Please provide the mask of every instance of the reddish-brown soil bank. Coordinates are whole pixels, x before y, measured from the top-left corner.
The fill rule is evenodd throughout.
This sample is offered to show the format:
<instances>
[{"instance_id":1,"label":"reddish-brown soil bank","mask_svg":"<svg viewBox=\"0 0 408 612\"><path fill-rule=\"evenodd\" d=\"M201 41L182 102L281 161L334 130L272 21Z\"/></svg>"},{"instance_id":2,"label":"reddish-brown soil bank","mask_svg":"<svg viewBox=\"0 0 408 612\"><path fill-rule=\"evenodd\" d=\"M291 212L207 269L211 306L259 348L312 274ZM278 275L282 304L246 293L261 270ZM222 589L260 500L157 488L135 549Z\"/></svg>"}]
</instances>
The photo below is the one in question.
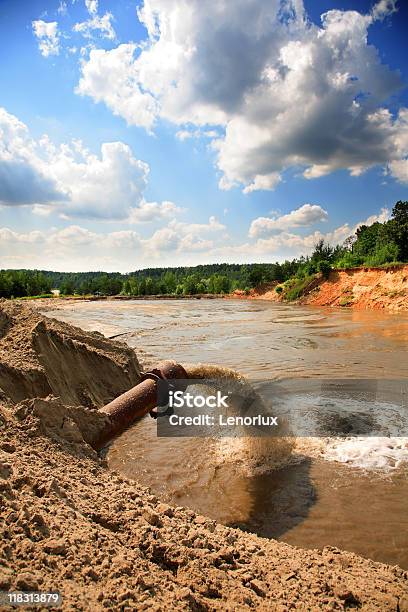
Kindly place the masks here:
<instances>
[{"instance_id":1,"label":"reddish-brown soil bank","mask_svg":"<svg viewBox=\"0 0 408 612\"><path fill-rule=\"evenodd\" d=\"M305 291L304 295L297 301L301 303L322 306L329 306L350 307L360 309L381 309L394 312L408 310L408 265L385 268L358 268L346 270L333 270L327 279L322 278L316 278ZM247 299L263 299L275 301L284 301L284 291L281 295L276 292L277 283L271 283L259 287L250 291L248 296L243 292L237 291L232 297Z\"/></svg>"}]
</instances>

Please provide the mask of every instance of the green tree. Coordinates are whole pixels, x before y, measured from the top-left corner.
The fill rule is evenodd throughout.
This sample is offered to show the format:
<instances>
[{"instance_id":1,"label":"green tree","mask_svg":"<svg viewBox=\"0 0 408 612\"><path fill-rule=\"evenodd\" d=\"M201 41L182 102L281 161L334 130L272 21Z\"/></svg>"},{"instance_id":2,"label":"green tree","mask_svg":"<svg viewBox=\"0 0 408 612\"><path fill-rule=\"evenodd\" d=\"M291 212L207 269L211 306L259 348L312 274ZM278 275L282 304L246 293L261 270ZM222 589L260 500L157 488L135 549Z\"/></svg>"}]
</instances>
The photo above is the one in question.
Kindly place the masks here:
<instances>
[{"instance_id":1,"label":"green tree","mask_svg":"<svg viewBox=\"0 0 408 612\"><path fill-rule=\"evenodd\" d=\"M334 250L332 246L331 246L322 239L314 245L314 249L311 258L312 262L313 262L317 265L318 262L324 260L331 261L333 254Z\"/></svg>"},{"instance_id":2,"label":"green tree","mask_svg":"<svg viewBox=\"0 0 408 612\"><path fill-rule=\"evenodd\" d=\"M356 231L357 240L356 241L353 248L353 253L354 253L363 257L374 254L377 246L379 234L381 225L378 221L370 226L364 225L360 226Z\"/></svg>"},{"instance_id":3,"label":"green tree","mask_svg":"<svg viewBox=\"0 0 408 612\"><path fill-rule=\"evenodd\" d=\"M183 291L185 295L192 295L197 293L197 286L199 282L195 274L191 274L185 277L183 284Z\"/></svg>"},{"instance_id":4,"label":"green tree","mask_svg":"<svg viewBox=\"0 0 408 612\"><path fill-rule=\"evenodd\" d=\"M332 268L330 262L326 260L320 260L317 265L317 269L325 278L329 278L330 272Z\"/></svg>"},{"instance_id":5,"label":"green tree","mask_svg":"<svg viewBox=\"0 0 408 612\"><path fill-rule=\"evenodd\" d=\"M121 294L122 293L125 295L131 295L131 285L129 279L123 282Z\"/></svg>"},{"instance_id":6,"label":"green tree","mask_svg":"<svg viewBox=\"0 0 408 612\"><path fill-rule=\"evenodd\" d=\"M392 209L391 234L394 241L398 248L398 259L405 262L408 261L408 201L398 201Z\"/></svg>"},{"instance_id":7,"label":"green tree","mask_svg":"<svg viewBox=\"0 0 408 612\"><path fill-rule=\"evenodd\" d=\"M249 285L254 288L261 284L263 280L263 273L262 268L258 266L255 266L250 270L249 275Z\"/></svg>"},{"instance_id":8,"label":"green tree","mask_svg":"<svg viewBox=\"0 0 408 612\"><path fill-rule=\"evenodd\" d=\"M175 274L171 271L167 271L164 275L163 279L165 286L165 293L171 294L175 293L177 285L177 280Z\"/></svg>"},{"instance_id":9,"label":"green tree","mask_svg":"<svg viewBox=\"0 0 408 612\"><path fill-rule=\"evenodd\" d=\"M74 294L75 290L75 286L73 281L68 277L63 282L60 287L60 293L63 295L70 295Z\"/></svg>"}]
</instances>

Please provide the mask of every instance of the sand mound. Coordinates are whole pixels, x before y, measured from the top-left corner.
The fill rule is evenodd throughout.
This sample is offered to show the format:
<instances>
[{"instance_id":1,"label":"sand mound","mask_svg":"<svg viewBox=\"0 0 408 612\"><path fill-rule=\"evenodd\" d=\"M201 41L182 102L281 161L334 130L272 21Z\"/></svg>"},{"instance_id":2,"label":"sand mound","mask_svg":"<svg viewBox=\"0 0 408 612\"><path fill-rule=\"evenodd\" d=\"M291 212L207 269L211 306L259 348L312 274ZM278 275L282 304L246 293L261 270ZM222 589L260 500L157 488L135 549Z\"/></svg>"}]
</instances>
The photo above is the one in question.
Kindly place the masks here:
<instances>
[{"instance_id":1,"label":"sand mound","mask_svg":"<svg viewBox=\"0 0 408 612\"><path fill-rule=\"evenodd\" d=\"M122 343L110 341L97 332L87 332L59 321L42 316L28 306L2 300L0 304L0 389L12 402L18 402L26 398L45 397L51 394L60 397L64 404L100 407L139 382L140 368L134 351Z\"/></svg>"},{"instance_id":2,"label":"sand mound","mask_svg":"<svg viewBox=\"0 0 408 612\"><path fill-rule=\"evenodd\" d=\"M250 610L328 610L358 608L365 610L408 610L408 573L397 567L389 567L328 546L321 551L306 551L220 525L185 508L167 506L135 482L124 479L108 469L105 462L85 441L100 424L100 415L92 408L66 405L75 400L77 404L82 393L94 404L105 401L106 397L138 379L138 364L133 352L122 345L34 314L27 308L2 303L0 322L4 333L0 342L1 386L14 401L0 406L0 590L61 590L64 610ZM61 398L33 398L34 393L49 390L59 393ZM22 389L13 389L16 380ZM18 404L17 395L26 398ZM77 388L76 375L82 381Z\"/></svg>"}]
</instances>

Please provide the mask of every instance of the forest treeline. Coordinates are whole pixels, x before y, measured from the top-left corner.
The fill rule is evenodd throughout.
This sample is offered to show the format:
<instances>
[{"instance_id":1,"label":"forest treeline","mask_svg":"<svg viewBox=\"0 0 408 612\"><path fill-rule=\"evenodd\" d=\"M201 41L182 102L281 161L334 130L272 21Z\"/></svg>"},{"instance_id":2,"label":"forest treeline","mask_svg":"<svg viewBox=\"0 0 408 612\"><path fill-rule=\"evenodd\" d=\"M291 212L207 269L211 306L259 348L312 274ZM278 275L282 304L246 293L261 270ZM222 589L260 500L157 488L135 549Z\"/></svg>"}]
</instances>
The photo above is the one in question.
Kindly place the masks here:
<instances>
[{"instance_id":1,"label":"forest treeline","mask_svg":"<svg viewBox=\"0 0 408 612\"><path fill-rule=\"evenodd\" d=\"M341 245L333 246L321 240L316 244L311 255L280 263L260 264L212 264L186 267L150 268L127 274L98 272L68 273L32 270L0 270L0 297L25 297L50 294L53 289L59 289L62 295L116 295L120 294L134 296L159 295L226 294L238 289L247 291L263 283L273 282L294 284L294 278L298 285L306 283L311 276L319 272L327 275L332 268L347 268L361 266L380 266L386 264L408 262L408 201L399 201L394 205L390 220L383 223L377 222L369 226L363 225Z\"/></svg>"}]
</instances>

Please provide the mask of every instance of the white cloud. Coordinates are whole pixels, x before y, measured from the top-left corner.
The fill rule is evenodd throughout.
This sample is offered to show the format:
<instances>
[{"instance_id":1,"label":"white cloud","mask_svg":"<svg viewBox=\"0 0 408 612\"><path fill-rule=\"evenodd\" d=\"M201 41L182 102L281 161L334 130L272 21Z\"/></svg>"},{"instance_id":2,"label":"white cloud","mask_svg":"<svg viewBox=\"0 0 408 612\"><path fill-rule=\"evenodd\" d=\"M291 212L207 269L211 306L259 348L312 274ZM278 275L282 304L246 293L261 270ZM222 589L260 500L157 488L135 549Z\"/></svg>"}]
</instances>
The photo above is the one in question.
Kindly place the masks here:
<instances>
[{"instance_id":1,"label":"white cloud","mask_svg":"<svg viewBox=\"0 0 408 612\"><path fill-rule=\"evenodd\" d=\"M149 129L153 124L158 108L155 98L148 92L142 91L138 85L138 78L134 63L134 53L137 45L131 44L123 44L110 51L99 49L90 51L89 60L82 63L82 76L76 89L76 93L83 95L91 95L96 102L105 102L112 112L123 117L129 125L140 125Z\"/></svg>"},{"instance_id":2,"label":"white cloud","mask_svg":"<svg viewBox=\"0 0 408 612\"><path fill-rule=\"evenodd\" d=\"M208 223L194 224L172 221L165 227L155 231L149 238L143 238L135 231L127 230L105 233L95 232L77 225L71 225L62 229L52 228L47 231L18 232L7 228L0 228L0 255L3 267L25 267L71 271L86 270L128 271L156 265L168 266L170 252L172 265L192 265L214 261L248 262L281 260L310 253L321 238L332 244L340 244L361 225L388 220L390 211L383 208L378 215L373 215L353 226L346 223L327 233L317 231L304 236L285 231L266 239L262 238L241 244L232 244L224 232L226 228L211 216Z\"/></svg>"},{"instance_id":3,"label":"white cloud","mask_svg":"<svg viewBox=\"0 0 408 612\"><path fill-rule=\"evenodd\" d=\"M69 217L89 217L105 219L126 219L134 208L143 200L143 192L146 187L149 170L148 165L134 157L130 148L122 142L102 143L100 156L93 155L79 143L73 146L64 145L58 148L48 145L48 154L52 161L50 173L54 175L58 181L69 189L69 200L64 207L65 214Z\"/></svg>"},{"instance_id":4,"label":"white cloud","mask_svg":"<svg viewBox=\"0 0 408 612\"><path fill-rule=\"evenodd\" d=\"M72 225L62 229L52 228L47 231L38 231L26 233L21 233L5 228L0 228L0 254L4 266L9 266L14 268L25 267L44 269L54 269L64 271L104 270L111 271L127 271L148 265L148 261L143 258L143 252L138 234L132 231L125 231L105 233L97 233L76 225Z\"/></svg>"},{"instance_id":5,"label":"white cloud","mask_svg":"<svg viewBox=\"0 0 408 612\"><path fill-rule=\"evenodd\" d=\"M388 172L401 183L408 183L408 109L400 109L395 125L396 130L395 143L395 159L388 164Z\"/></svg>"},{"instance_id":6,"label":"white cloud","mask_svg":"<svg viewBox=\"0 0 408 612\"><path fill-rule=\"evenodd\" d=\"M99 269L110 271L129 271L156 264L168 265L168 253L172 252L172 265L187 263L185 258L198 257L210 250L215 244L208 236L219 234L225 227L215 219L210 217L208 223L198 224L181 223L173 221L166 227L156 231L148 238L141 238L139 234L131 230L126 230L104 233L95 232L77 225L70 225L62 229L52 228L46 231L19 232L6 228L0 228L0 255L3 266L63 270L67 271Z\"/></svg>"},{"instance_id":7,"label":"white cloud","mask_svg":"<svg viewBox=\"0 0 408 612\"><path fill-rule=\"evenodd\" d=\"M259 190L273 190L276 186L281 180L280 174L277 172L271 172L273 173L262 175L258 174L254 176L253 180L243 189L243 193L247 194ZM227 182L224 177L224 181L220 182L221 189ZM233 185L237 181L232 180L228 183Z\"/></svg>"},{"instance_id":8,"label":"white cloud","mask_svg":"<svg viewBox=\"0 0 408 612\"><path fill-rule=\"evenodd\" d=\"M365 225L369 226L377 222L384 223L390 219L390 211L387 207L382 207L380 213L369 216L366 220L360 222L353 227L352 233L354 233L360 225Z\"/></svg>"},{"instance_id":9,"label":"white cloud","mask_svg":"<svg viewBox=\"0 0 408 612\"><path fill-rule=\"evenodd\" d=\"M177 136L185 140L195 129L184 125L223 129L224 136L213 137L218 167L222 174L219 187L226 189L241 185L246 193L261 189L274 189L284 169L294 167L303 169L306 178L317 178L338 169L347 169L356 176L372 166L391 164L408 156L408 144L401 150L396 146L402 121L394 118L385 107L387 101L401 86L400 76L383 64L375 48L367 43L368 29L372 23L394 12L397 4L392 0L380 0L368 15L350 11L331 10L323 15L321 26L314 25L306 18L302 0L236 0L232 2L203 2L199 0L146 0L137 14L147 30L147 38L141 46L123 44L110 51L94 50L82 65L82 72L77 91L107 105L114 114L122 116L131 125L139 125L151 130L158 116L181 126Z\"/></svg>"},{"instance_id":10,"label":"white cloud","mask_svg":"<svg viewBox=\"0 0 408 612\"><path fill-rule=\"evenodd\" d=\"M346 223L325 233L318 231L303 235L285 231L267 238L259 238L252 242L234 245L229 244L221 246L216 246L209 252L209 258L215 261L231 261L250 262L259 261L268 262L276 260L282 261L303 255L309 255L318 241L322 239L332 245L342 244L346 238L354 234L358 227L362 225L370 225L374 223L387 221L390 217L390 211L383 207L379 213L360 221L354 225Z\"/></svg>"},{"instance_id":11,"label":"white cloud","mask_svg":"<svg viewBox=\"0 0 408 612\"><path fill-rule=\"evenodd\" d=\"M348 222L328 232L324 233L317 231L304 236L288 232L283 232L277 235L267 239L258 239L254 246L255 252L265 253L270 252L285 252L292 256L307 255L311 253L316 243L322 239L326 242L332 245L342 244L346 238L354 234L358 227L362 225L370 225L376 222L386 222L390 217L390 211L386 208L382 208L378 214L371 215L367 219L360 221L352 227Z\"/></svg>"},{"instance_id":12,"label":"white cloud","mask_svg":"<svg viewBox=\"0 0 408 612\"><path fill-rule=\"evenodd\" d=\"M408 183L408 159L403 159L401 160L395 160L389 164L389 169L391 173L399 182L404 183Z\"/></svg>"},{"instance_id":13,"label":"white cloud","mask_svg":"<svg viewBox=\"0 0 408 612\"><path fill-rule=\"evenodd\" d=\"M371 15L373 20L382 19L396 12L397 12L397 0L380 0L372 7Z\"/></svg>"},{"instance_id":14,"label":"white cloud","mask_svg":"<svg viewBox=\"0 0 408 612\"><path fill-rule=\"evenodd\" d=\"M7 205L55 203L67 197L63 189L47 171L46 166L37 154L36 149L36 144L29 136L27 127L14 116L7 113L4 109L0 107L0 204Z\"/></svg>"},{"instance_id":15,"label":"white cloud","mask_svg":"<svg viewBox=\"0 0 408 612\"><path fill-rule=\"evenodd\" d=\"M85 5L90 17L90 18L85 21L74 24L73 29L74 32L82 34L86 38L92 38L97 34L102 38L113 40L116 38L116 34L112 24L114 18L111 12L106 12L103 16L98 15L98 0L85 0Z\"/></svg>"},{"instance_id":16,"label":"white cloud","mask_svg":"<svg viewBox=\"0 0 408 612\"><path fill-rule=\"evenodd\" d=\"M137 208L132 209L128 219L130 223L140 223L149 222L161 219L171 218L180 213L184 210L171 201L155 202L147 202L143 200Z\"/></svg>"},{"instance_id":17,"label":"white cloud","mask_svg":"<svg viewBox=\"0 0 408 612\"><path fill-rule=\"evenodd\" d=\"M189 139L197 139L205 137L206 138L215 138L219 137L219 133L215 130L205 130L199 129L193 130L189 130L183 129L185 130L179 130L176 134L177 138L182 141Z\"/></svg>"},{"instance_id":18,"label":"white cloud","mask_svg":"<svg viewBox=\"0 0 408 612\"><path fill-rule=\"evenodd\" d=\"M161 253L170 251L184 254L194 252L206 252L214 246L214 242L211 238L212 235L217 234L226 230L225 226L212 216L207 223L202 224L196 223L187 223L174 220L169 223L167 227L158 230L148 239L143 241L144 247L154 256L159 257Z\"/></svg>"},{"instance_id":19,"label":"white cloud","mask_svg":"<svg viewBox=\"0 0 408 612\"><path fill-rule=\"evenodd\" d=\"M85 5L88 11L91 15L96 15L98 11L98 0L85 0Z\"/></svg>"},{"instance_id":20,"label":"white cloud","mask_svg":"<svg viewBox=\"0 0 408 612\"><path fill-rule=\"evenodd\" d=\"M48 205L35 204L32 208L32 213L41 217L48 217L53 211L53 207Z\"/></svg>"},{"instance_id":21,"label":"white cloud","mask_svg":"<svg viewBox=\"0 0 408 612\"><path fill-rule=\"evenodd\" d=\"M249 237L256 237L268 235L290 228L299 227L306 227L322 221L327 221L328 217L328 212L318 205L309 204L305 204L289 213L276 218L260 217L252 221L249 231Z\"/></svg>"},{"instance_id":22,"label":"white cloud","mask_svg":"<svg viewBox=\"0 0 408 612\"><path fill-rule=\"evenodd\" d=\"M67 13L67 4L65 1L61 0L60 0L59 7L58 5L57 13L63 16L65 16Z\"/></svg>"},{"instance_id":23,"label":"white cloud","mask_svg":"<svg viewBox=\"0 0 408 612\"><path fill-rule=\"evenodd\" d=\"M89 19L83 22L76 23L73 28L74 31L81 34L87 38L92 38L96 31L100 37L112 40L116 38L115 30L112 25L113 15L108 12L101 16L96 15Z\"/></svg>"},{"instance_id":24,"label":"white cloud","mask_svg":"<svg viewBox=\"0 0 408 612\"><path fill-rule=\"evenodd\" d=\"M58 22L46 22L42 20L36 20L32 22L33 32L38 41L39 49L42 55L45 57L52 55L58 55L60 50L59 41L60 39L58 29Z\"/></svg>"},{"instance_id":25,"label":"white cloud","mask_svg":"<svg viewBox=\"0 0 408 612\"><path fill-rule=\"evenodd\" d=\"M135 158L129 146L121 142L102 143L99 156L92 153L77 139L68 144L54 145L46 135L37 141L30 137L27 127L14 116L0 107L0 204L12 206L25 205L41 205L34 208L35 214L47 214L51 207L57 208L67 218L76 217L117 220L128 220L133 223L155 218L167 218L172 217L182 211L174 203L166 201L161 203L146 203L143 194L148 182L149 166L144 162Z\"/></svg>"}]
</instances>

